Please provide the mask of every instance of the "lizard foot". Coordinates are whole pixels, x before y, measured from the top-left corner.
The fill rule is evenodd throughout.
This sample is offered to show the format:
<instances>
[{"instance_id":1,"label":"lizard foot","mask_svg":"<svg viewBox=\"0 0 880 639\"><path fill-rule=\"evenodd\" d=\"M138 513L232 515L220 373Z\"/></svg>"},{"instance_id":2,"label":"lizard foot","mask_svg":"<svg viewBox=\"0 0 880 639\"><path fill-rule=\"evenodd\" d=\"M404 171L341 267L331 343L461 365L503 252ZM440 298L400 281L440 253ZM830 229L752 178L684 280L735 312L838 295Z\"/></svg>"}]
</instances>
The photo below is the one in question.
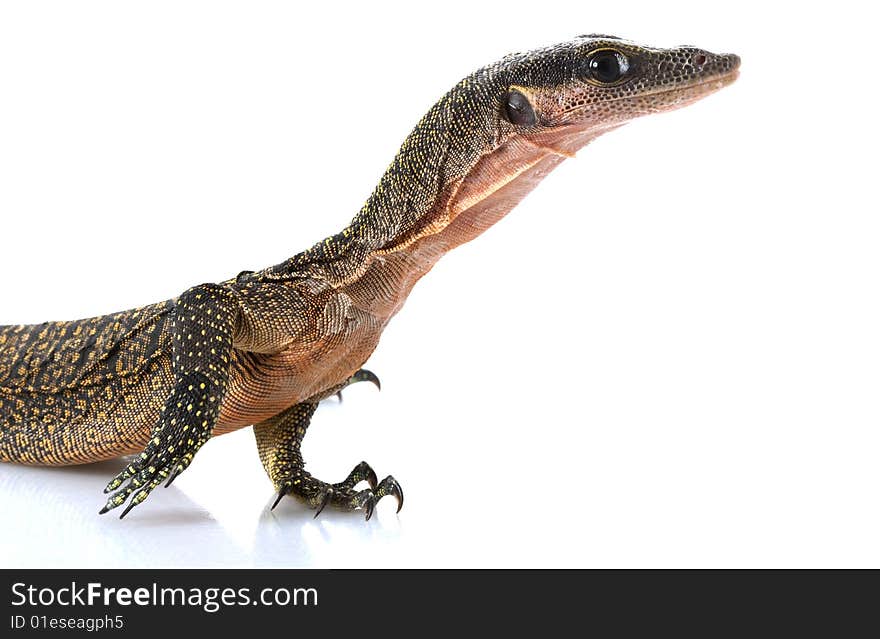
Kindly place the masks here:
<instances>
[{"instance_id":1,"label":"lizard foot","mask_svg":"<svg viewBox=\"0 0 880 639\"><path fill-rule=\"evenodd\" d=\"M191 384L185 382L184 391L179 393L165 410L145 449L105 487L104 493L112 493L105 505L99 512L103 514L122 505L131 495L131 500L120 516L121 519L134 507L142 503L159 483L167 480L166 486L170 485L178 475L188 467L196 453L211 436L210 423L216 410L208 406L215 402L205 394L201 396L197 389L206 385L196 380ZM195 421L188 419L191 415L196 417Z\"/></svg>"},{"instance_id":2,"label":"lizard foot","mask_svg":"<svg viewBox=\"0 0 880 639\"><path fill-rule=\"evenodd\" d=\"M310 476L300 476L282 483L272 509L276 506L285 495L293 495L302 499L316 510L315 517L319 515L328 504L346 510L364 509L367 521L371 518L376 505L381 498L388 495L394 496L398 503L397 512L402 509L404 498L401 486L391 475L379 482L371 466L365 462L361 462L351 472L346 479L341 482L333 484L321 481ZM354 489L356 485L365 480L371 488L358 491Z\"/></svg>"},{"instance_id":3,"label":"lizard foot","mask_svg":"<svg viewBox=\"0 0 880 639\"><path fill-rule=\"evenodd\" d=\"M332 486L327 486L319 498L320 500L316 507L315 518L319 515L328 503L346 510L365 509L365 520L370 520L376 505L381 498L387 495L393 495L397 500L398 506L396 512L400 512L403 505L403 492L401 486L392 476L388 476L376 487L356 492L352 490L340 491Z\"/></svg>"},{"instance_id":4,"label":"lizard foot","mask_svg":"<svg viewBox=\"0 0 880 639\"><path fill-rule=\"evenodd\" d=\"M131 509L143 502L156 487L163 481L167 480L166 487L170 485L179 474L189 466L196 451L191 451L177 456L161 455L156 455L144 457L144 453L120 475L124 474L134 468L134 475L127 478L118 476L109 484L105 492L113 491L112 486L116 486L115 491L98 514L103 514L123 504L133 492L134 496L120 515L120 519L125 517ZM205 442L201 440L195 448L197 449Z\"/></svg>"}]
</instances>

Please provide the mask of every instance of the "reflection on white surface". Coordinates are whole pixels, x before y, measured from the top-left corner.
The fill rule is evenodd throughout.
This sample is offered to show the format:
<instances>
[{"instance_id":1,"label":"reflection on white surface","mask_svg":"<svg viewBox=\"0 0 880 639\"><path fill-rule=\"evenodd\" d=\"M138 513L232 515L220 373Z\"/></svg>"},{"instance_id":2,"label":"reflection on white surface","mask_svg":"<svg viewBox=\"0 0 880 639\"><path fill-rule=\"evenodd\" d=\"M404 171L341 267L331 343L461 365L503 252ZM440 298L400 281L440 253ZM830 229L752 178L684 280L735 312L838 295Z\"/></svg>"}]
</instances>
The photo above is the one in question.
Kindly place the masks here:
<instances>
[{"instance_id":1,"label":"reflection on white surface","mask_svg":"<svg viewBox=\"0 0 880 639\"><path fill-rule=\"evenodd\" d=\"M181 480L167 489L156 489L144 506L134 509L122 522L112 514L98 516L104 498L101 491L106 482L125 465L123 460L65 468L39 468L0 463L0 503L5 523L0 546L0 567L170 567L191 566L268 567L320 565L331 566L348 557L340 548L370 548L374 550L397 537L399 526L392 507L378 514L367 525L361 513L345 513L326 510L317 521L311 511L292 499L283 500L273 512L269 510L268 482L263 480L250 501L218 498L207 487L191 481L187 488Z\"/></svg>"},{"instance_id":2,"label":"reflection on white surface","mask_svg":"<svg viewBox=\"0 0 880 639\"><path fill-rule=\"evenodd\" d=\"M407 502L398 516L392 499L382 499L369 523L361 513L327 510L319 517L294 499L285 499L271 512L272 488L260 464L250 428L210 440L187 471L169 488L159 488L124 519L96 513L104 503L103 486L122 466L122 461L55 469L0 464L0 567L616 567L799 566L850 567L880 564L876 541L880 525L875 509L865 508L877 486L875 422L842 421L833 440L821 429L805 431L810 403L789 420L798 437L744 405L728 406L729 416L707 428L700 402L719 404L723 390L693 396L693 413L682 413L686 401L655 392L633 403L622 380L589 383L589 401L520 402L485 401L486 385L478 369L460 369L456 404L435 403L413 408L413 398L429 398L417 376L392 375L382 394L353 386L343 405L328 401L320 407L303 449L311 472L324 479L342 478L361 458L369 461L381 477L390 472L402 482ZM545 397L551 393L553 380L506 378L488 397L526 396L529 387L546 382ZM683 425L657 424L653 413L690 415ZM841 459L833 472L816 470ZM459 417L461 402L467 402L466 418ZM832 543L844 532L848 543Z\"/></svg>"},{"instance_id":3,"label":"reflection on white surface","mask_svg":"<svg viewBox=\"0 0 880 639\"><path fill-rule=\"evenodd\" d=\"M100 507L102 485L124 466L120 461L66 468L40 468L3 464L0 468L0 491L5 517L14 524L4 532L4 541L0 555L4 567L65 566L170 565L182 562L194 550L208 563L223 557L234 558L242 553L230 542L228 533L210 514L192 502L180 490L156 491L154 508L145 510L135 526L120 526L115 518L96 516ZM200 540L195 549L177 541L182 528L188 529L188 536Z\"/></svg>"}]
</instances>

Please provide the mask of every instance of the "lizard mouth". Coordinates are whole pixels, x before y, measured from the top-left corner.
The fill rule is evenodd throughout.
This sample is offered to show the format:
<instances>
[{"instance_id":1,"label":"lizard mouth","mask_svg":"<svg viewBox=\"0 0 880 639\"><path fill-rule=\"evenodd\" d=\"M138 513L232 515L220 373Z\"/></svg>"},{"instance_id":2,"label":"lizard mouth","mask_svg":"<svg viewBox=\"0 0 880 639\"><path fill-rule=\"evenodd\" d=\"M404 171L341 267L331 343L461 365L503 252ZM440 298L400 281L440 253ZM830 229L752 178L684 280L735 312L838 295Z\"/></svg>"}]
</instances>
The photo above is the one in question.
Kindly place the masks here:
<instances>
[{"instance_id":1,"label":"lizard mouth","mask_svg":"<svg viewBox=\"0 0 880 639\"><path fill-rule=\"evenodd\" d=\"M618 97L599 103L603 108L615 103L622 105L619 117L602 119L593 117L590 106L580 106L562 111L541 131L531 135L523 136L529 144L563 157L574 157L576 151L599 135L616 128L637 117L651 113L660 113L677 109L691 104L735 82L739 75L739 59L731 55L731 68L695 79L690 83L672 87L661 87L636 95Z\"/></svg>"},{"instance_id":2,"label":"lizard mouth","mask_svg":"<svg viewBox=\"0 0 880 639\"><path fill-rule=\"evenodd\" d=\"M736 58L736 66L730 70L714 74L708 77L701 78L694 83L679 87L674 87L644 94L646 96L665 94L679 92L685 92L703 89L709 91L713 91L729 85L736 81L739 76L739 58Z\"/></svg>"},{"instance_id":3,"label":"lizard mouth","mask_svg":"<svg viewBox=\"0 0 880 639\"><path fill-rule=\"evenodd\" d=\"M710 77L701 79L695 83L683 86L662 89L645 93L632 99L637 101L643 99L655 101L662 97L660 110L673 109L688 105L735 82L739 76L738 67L727 71L713 75Z\"/></svg>"},{"instance_id":4,"label":"lizard mouth","mask_svg":"<svg viewBox=\"0 0 880 639\"><path fill-rule=\"evenodd\" d=\"M696 95L704 95L732 84L739 77L740 57L734 54L724 54L717 56L717 60L723 61L723 65L727 67L722 70L696 77L693 81L682 85L669 87L661 87L654 90L650 90L636 96L622 96L612 101L631 99L649 98L653 96L668 95L679 93L692 93Z\"/></svg>"},{"instance_id":5,"label":"lizard mouth","mask_svg":"<svg viewBox=\"0 0 880 639\"><path fill-rule=\"evenodd\" d=\"M636 105L640 103L644 104L648 112L666 111L688 105L735 82L739 76L739 68L740 60L738 56L730 54L723 56L730 60L730 69L694 79L691 83L670 87L661 87L638 94L632 95L623 95L603 101L602 105L624 102L628 101ZM588 112L589 106L577 106L560 112L555 119L562 120L560 124L569 124L576 120L576 114Z\"/></svg>"}]
</instances>

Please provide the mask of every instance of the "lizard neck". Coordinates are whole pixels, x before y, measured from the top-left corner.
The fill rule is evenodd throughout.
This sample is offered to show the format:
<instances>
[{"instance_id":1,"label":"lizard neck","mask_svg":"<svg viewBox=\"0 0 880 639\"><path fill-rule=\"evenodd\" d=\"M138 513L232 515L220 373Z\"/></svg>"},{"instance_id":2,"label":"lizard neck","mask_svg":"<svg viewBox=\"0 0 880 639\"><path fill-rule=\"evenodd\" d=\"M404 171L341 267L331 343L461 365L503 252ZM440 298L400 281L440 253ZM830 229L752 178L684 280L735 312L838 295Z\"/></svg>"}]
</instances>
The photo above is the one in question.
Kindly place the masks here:
<instances>
[{"instance_id":1,"label":"lizard neck","mask_svg":"<svg viewBox=\"0 0 880 639\"><path fill-rule=\"evenodd\" d=\"M456 121L449 114L450 102L455 103L454 90L430 111L411 134L357 216L344 230L285 262L277 273L280 278L312 278L326 283L383 324L401 308L415 283L448 251L478 236L508 213L524 197L559 164L607 128L570 126L528 136L500 133L496 123L484 122L482 126L471 125L467 131L441 124ZM457 121L473 122L473 118L461 118Z\"/></svg>"},{"instance_id":2,"label":"lizard neck","mask_svg":"<svg viewBox=\"0 0 880 639\"><path fill-rule=\"evenodd\" d=\"M474 238L500 219L563 160L603 131L596 123L555 127L551 130L521 135L500 117L498 99L510 82L502 66L494 65L482 69L462 80L430 109L407 138L370 197L349 225L342 231L261 274L267 279L315 278L339 289L357 280L378 277L376 286L383 285L385 277L370 267L376 259L399 253L411 256L395 267L411 272L403 279L414 284L446 251Z\"/></svg>"},{"instance_id":3,"label":"lizard neck","mask_svg":"<svg viewBox=\"0 0 880 639\"><path fill-rule=\"evenodd\" d=\"M572 127L529 137L509 136L493 149L482 154L464 175L445 183L439 188L432 205L420 218L393 235L383 237L360 260L350 276L335 282L336 288L347 295L354 305L383 322L391 318L402 306L416 282L448 251L477 237L503 217L545 177L565 159L602 132L593 127Z\"/></svg>"},{"instance_id":4,"label":"lizard neck","mask_svg":"<svg viewBox=\"0 0 880 639\"><path fill-rule=\"evenodd\" d=\"M449 189L464 178L485 152L498 144L497 110L493 99L487 97L498 92L505 79L498 77L495 67L487 67L462 80L429 110L406 139L375 189L359 212L345 229L267 271L267 277L317 276L336 284L356 276L372 253L386 250L412 237L431 222L448 198Z\"/></svg>"}]
</instances>

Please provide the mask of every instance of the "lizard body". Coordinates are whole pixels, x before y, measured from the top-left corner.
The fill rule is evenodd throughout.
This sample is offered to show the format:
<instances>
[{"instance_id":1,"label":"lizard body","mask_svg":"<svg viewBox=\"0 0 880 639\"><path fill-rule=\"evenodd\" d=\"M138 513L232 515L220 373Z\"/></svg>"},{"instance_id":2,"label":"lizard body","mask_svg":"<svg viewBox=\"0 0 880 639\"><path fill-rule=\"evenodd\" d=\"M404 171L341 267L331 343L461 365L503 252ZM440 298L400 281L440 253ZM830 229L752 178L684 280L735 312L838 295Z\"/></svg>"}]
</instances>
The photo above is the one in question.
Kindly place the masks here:
<instances>
[{"instance_id":1,"label":"lizard body","mask_svg":"<svg viewBox=\"0 0 880 639\"><path fill-rule=\"evenodd\" d=\"M253 425L260 457L279 494L300 497L320 511L326 504L366 510L368 519L379 498L393 494L402 506L402 489L390 475L380 483L367 463L358 464L345 481L330 485L305 472L299 447L318 401L357 381L379 381L362 367L416 282L449 250L472 239L499 220L559 164L597 136L640 116L688 105L735 80L739 58L686 47L655 50L609 36L580 36L572 41L526 53L513 54L466 77L433 106L414 129L360 212L344 230L275 266L221 282L193 287L171 301L86 320L0 327L0 460L52 466L85 463L137 453L132 462L106 487L111 494L103 512L131 501L124 513L143 501L160 481L171 481L190 464L197 450L209 437ZM365 479L371 488L356 492L355 485Z\"/></svg>"}]
</instances>

